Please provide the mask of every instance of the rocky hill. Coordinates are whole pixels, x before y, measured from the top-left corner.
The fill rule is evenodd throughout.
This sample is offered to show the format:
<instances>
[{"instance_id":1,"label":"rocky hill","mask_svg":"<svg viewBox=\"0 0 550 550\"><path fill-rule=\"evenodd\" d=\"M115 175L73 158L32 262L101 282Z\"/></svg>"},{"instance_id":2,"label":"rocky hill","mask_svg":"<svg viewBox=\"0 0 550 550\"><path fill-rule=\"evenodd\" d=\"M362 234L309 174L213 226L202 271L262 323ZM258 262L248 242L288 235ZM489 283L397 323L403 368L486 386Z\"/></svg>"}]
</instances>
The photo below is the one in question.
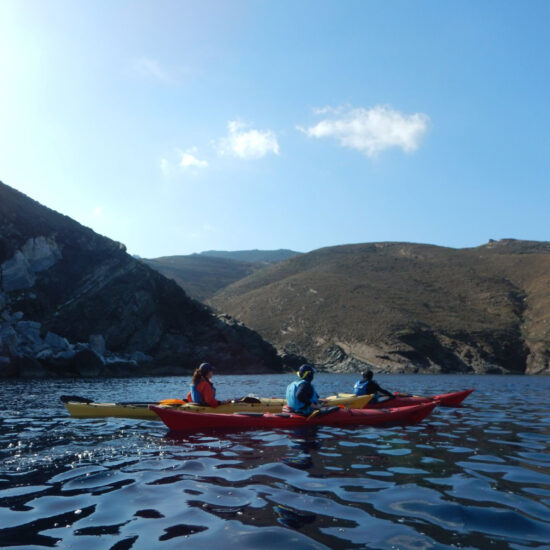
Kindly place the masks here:
<instances>
[{"instance_id":1,"label":"rocky hill","mask_svg":"<svg viewBox=\"0 0 550 550\"><path fill-rule=\"evenodd\" d=\"M99 374L151 374L188 372L202 361L214 362L221 372L266 372L281 369L281 362L273 347L251 330L227 317L214 315L207 307L189 298L178 285L127 254L123 245L101 236L71 219L47 208L0 182L0 376L27 374L45 375L52 372L60 375Z\"/></svg>"},{"instance_id":2,"label":"rocky hill","mask_svg":"<svg viewBox=\"0 0 550 550\"><path fill-rule=\"evenodd\" d=\"M295 257L256 272L220 291L210 301L212 306L241 320L279 348L280 352L290 352L306 356L332 370L358 370L366 365L388 372L475 372L550 373L550 243L507 239L470 249L455 249L408 243L372 243L325 248Z\"/></svg>"}]
</instances>

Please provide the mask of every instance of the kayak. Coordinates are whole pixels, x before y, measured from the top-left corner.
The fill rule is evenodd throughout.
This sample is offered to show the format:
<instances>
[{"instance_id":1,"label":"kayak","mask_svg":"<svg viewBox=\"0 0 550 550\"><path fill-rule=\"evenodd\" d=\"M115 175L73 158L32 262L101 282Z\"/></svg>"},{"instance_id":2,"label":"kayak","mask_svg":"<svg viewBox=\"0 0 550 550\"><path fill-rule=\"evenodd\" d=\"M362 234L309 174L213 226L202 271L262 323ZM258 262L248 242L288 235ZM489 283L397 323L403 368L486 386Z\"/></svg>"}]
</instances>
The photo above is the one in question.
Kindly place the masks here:
<instances>
[{"instance_id":1,"label":"kayak","mask_svg":"<svg viewBox=\"0 0 550 550\"><path fill-rule=\"evenodd\" d=\"M81 418L118 417L153 420L158 420L158 416L153 411L149 409L149 405L161 405L165 402L152 403L148 402L99 403L77 396L61 396L61 400L72 417ZM257 398L245 397L245 398L220 405L216 408L203 406L174 399L169 401L180 402L169 406L176 409L197 413L226 414L238 412L281 412L282 408L286 403L286 399L278 398ZM347 407L360 409L365 407L373 395L357 396L353 394L338 395L326 397L327 403L332 406L342 405Z\"/></svg>"},{"instance_id":2,"label":"kayak","mask_svg":"<svg viewBox=\"0 0 550 550\"><path fill-rule=\"evenodd\" d=\"M371 401L365 406L369 409L374 409L388 407L394 408L408 406L437 401L440 406L455 407L460 405L464 399L474 391L474 388L462 391L436 395L429 397L418 396L400 393L396 393L393 398L381 398L384 400L374 403ZM350 396L355 394L339 394L342 396Z\"/></svg>"},{"instance_id":3,"label":"kayak","mask_svg":"<svg viewBox=\"0 0 550 550\"><path fill-rule=\"evenodd\" d=\"M239 429L276 428L293 428L311 425L364 426L397 425L415 424L426 418L438 403L435 401L427 403L406 407L386 409L366 409L328 408L333 410L324 415L322 411L307 417L292 413L242 413L224 414L196 413L162 406L150 405L150 409L155 412L171 431L191 431L209 429Z\"/></svg>"}]
</instances>

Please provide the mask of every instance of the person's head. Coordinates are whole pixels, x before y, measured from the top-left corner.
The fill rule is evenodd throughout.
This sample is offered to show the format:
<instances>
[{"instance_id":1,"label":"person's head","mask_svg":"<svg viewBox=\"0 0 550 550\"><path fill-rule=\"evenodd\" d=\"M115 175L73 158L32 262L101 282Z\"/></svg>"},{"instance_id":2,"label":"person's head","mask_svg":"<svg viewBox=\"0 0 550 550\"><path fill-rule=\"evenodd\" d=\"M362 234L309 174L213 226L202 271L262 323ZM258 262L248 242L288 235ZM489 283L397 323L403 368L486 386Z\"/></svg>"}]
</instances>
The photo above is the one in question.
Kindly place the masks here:
<instances>
[{"instance_id":1,"label":"person's head","mask_svg":"<svg viewBox=\"0 0 550 550\"><path fill-rule=\"evenodd\" d=\"M314 375L315 371L312 365L308 364L303 364L299 369L297 372L298 377L309 382L312 380Z\"/></svg>"},{"instance_id":2,"label":"person's head","mask_svg":"<svg viewBox=\"0 0 550 550\"><path fill-rule=\"evenodd\" d=\"M201 375L206 377L209 375L207 374L212 374L214 370L214 368L211 364L207 363L202 363L199 367L199 371Z\"/></svg>"},{"instance_id":3,"label":"person's head","mask_svg":"<svg viewBox=\"0 0 550 550\"><path fill-rule=\"evenodd\" d=\"M214 369L214 368L211 364L207 363L202 363L193 373L192 383L195 384L202 378L211 379Z\"/></svg>"},{"instance_id":4,"label":"person's head","mask_svg":"<svg viewBox=\"0 0 550 550\"><path fill-rule=\"evenodd\" d=\"M368 370L364 372L363 373L362 375L364 380L372 380L373 376L373 375L372 371Z\"/></svg>"}]
</instances>

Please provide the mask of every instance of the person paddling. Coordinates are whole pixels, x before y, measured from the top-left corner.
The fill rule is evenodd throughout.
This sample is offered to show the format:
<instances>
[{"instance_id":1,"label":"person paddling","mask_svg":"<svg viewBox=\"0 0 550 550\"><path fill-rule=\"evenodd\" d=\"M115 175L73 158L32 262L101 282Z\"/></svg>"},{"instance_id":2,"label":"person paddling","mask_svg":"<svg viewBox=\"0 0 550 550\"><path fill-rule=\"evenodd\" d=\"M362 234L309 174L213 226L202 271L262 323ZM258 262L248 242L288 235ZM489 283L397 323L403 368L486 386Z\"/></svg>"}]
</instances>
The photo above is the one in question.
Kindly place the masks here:
<instances>
[{"instance_id":1,"label":"person paddling","mask_svg":"<svg viewBox=\"0 0 550 550\"><path fill-rule=\"evenodd\" d=\"M320 409L320 402L319 397L312 383L315 371L311 364L303 364L297 372L299 379L294 381L289 384L286 390L286 395L287 407L293 412L308 416L316 409Z\"/></svg>"},{"instance_id":2,"label":"person paddling","mask_svg":"<svg viewBox=\"0 0 550 550\"><path fill-rule=\"evenodd\" d=\"M215 407L225 402L219 401L215 398L216 390L214 385L211 380L213 375L214 367L208 363L202 363L194 372L191 383L191 390L187 396L187 401L204 406Z\"/></svg>"},{"instance_id":3,"label":"person paddling","mask_svg":"<svg viewBox=\"0 0 550 550\"><path fill-rule=\"evenodd\" d=\"M371 394L375 394L370 402L374 403L378 402L379 393L386 395L391 399L395 397L392 393L384 389L376 383L373 379L373 375L372 371L368 370L362 374L362 378L355 383L354 388L354 392L356 396Z\"/></svg>"}]
</instances>

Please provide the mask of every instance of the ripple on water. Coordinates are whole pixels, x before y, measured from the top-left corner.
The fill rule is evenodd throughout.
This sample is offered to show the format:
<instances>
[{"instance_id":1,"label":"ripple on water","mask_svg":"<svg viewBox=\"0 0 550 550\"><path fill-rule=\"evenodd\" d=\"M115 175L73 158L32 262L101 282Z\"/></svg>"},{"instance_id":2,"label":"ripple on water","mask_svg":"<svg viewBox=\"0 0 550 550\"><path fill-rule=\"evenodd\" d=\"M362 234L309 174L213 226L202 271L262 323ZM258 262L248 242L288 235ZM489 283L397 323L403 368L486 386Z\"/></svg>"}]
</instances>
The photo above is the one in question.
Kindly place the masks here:
<instances>
[{"instance_id":1,"label":"ripple on water","mask_svg":"<svg viewBox=\"0 0 550 550\"><path fill-rule=\"evenodd\" d=\"M32 549L50 547L110 550L209 548L220 543L241 548L375 548L379 549L502 548L547 548L550 537L550 450L547 411L536 410L533 402L517 394L514 407L494 413L507 393L506 378L456 380L457 388L480 385L461 410L437 408L426 422L408 428L318 428L303 430L261 430L245 433L171 434L158 422L121 419L79 420L68 418L56 395L63 393L93 394L92 390L110 394L109 399L122 399L131 393L138 399L173 393L174 379L152 379L137 386L132 380L75 382L46 381L37 383L30 394L45 396L42 410L35 405L30 416L23 387L7 384L0 398L12 403L0 427L0 538L4 547ZM388 378L403 391L441 393L455 378L425 377ZM253 393L266 394L261 377L243 377ZM319 375L330 383L341 384L344 376ZM513 386L529 385L533 379L514 378ZM269 392L283 377L269 377ZM531 391L540 391L539 386L549 383L538 378Z\"/></svg>"}]
</instances>

